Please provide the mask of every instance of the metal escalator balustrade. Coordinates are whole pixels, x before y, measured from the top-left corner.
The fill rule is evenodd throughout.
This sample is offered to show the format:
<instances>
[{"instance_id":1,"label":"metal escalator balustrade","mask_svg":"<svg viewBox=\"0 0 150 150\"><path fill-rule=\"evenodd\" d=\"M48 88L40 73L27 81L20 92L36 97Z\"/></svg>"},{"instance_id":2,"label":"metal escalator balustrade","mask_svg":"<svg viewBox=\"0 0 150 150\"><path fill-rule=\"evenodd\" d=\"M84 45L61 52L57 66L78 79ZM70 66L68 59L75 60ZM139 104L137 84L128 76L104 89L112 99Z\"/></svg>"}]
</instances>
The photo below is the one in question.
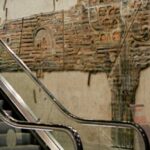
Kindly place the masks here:
<instances>
[{"instance_id":1,"label":"metal escalator balustrade","mask_svg":"<svg viewBox=\"0 0 150 150\"><path fill-rule=\"evenodd\" d=\"M25 149L32 150L42 150L42 147L36 142L32 140L33 138L30 133L31 132L28 132L24 130L24 131L19 128L20 129L13 128L15 127L10 126L3 121L4 119L2 115L0 113L0 149L3 150L12 150L10 149L18 150L27 150ZM1 102L3 102L2 99Z\"/></svg>"},{"instance_id":2,"label":"metal escalator balustrade","mask_svg":"<svg viewBox=\"0 0 150 150\"><path fill-rule=\"evenodd\" d=\"M4 100L0 100L1 107L3 104L4 106L5 104L4 109L7 109L6 113L7 111L10 115L10 111L14 118L16 118L17 115L17 119L21 119L22 121L22 118L30 122L34 121L35 123L37 119L33 113L24 102L21 98L8 83L3 77L0 77L0 88L0 97ZM80 138L80 137L77 132L70 127L68 127L61 125L55 125L51 124L50 126L51 126L53 130L51 130L51 132L46 131L50 128L47 129L47 130L40 129L36 130L36 134L42 139L45 145L51 149L54 150L58 149L61 150L66 149L63 147L57 142L51 133L55 133L54 132L58 133L60 132L67 135L68 141L70 142L69 146L72 150L76 149L77 150L82 150L82 144ZM19 102L19 104L16 100L16 97ZM10 98L13 102L13 103L10 102ZM8 93L9 97L7 97L7 95ZM29 124L31 123L27 123L25 124ZM59 128L63 128L61 129L60 130ZM34 125L33 122L32 125ZM16 108L14 109L11 108ZM15 116L14 114L15 111ZM59 130L58 132L58 128ZM55 128L57 129L54 129Z\"/></svg>"},{"instance_id":3,"label":"metal escalator balustrade","mask_svg":"<svg viewBox=\"0 0 150 150\"><path fill-rule=\"evenodd\" d=\"M40 124L23 121L19 121L10 116L10 115L3 110L3 106L4 102L3 100L0 100L0 149L3 150L12 150L10 149L17 150L27 150L25 149L32 150L45 150L35 139L33 135L32 136L31 131L56 131L63 132L67 133L73 142L74 144L74 149L79 150L83 150L81 140L79 135L76 130L73 129L73 128L62 125L50 124L52 125ZM52 148L52 150L56 150L56 148ZM57 148L60 149L60 148L61 147ZM64 149L62 148L61 148L62 150Z\"/></svg>"},{"instance_id":4,"label":"metal escalator balustrade","mask_svg":"<svg viewBox=\"0 0 150 150\"><path fill-rule=\"evenodd\" d=\"M1 91L0 89L1 95L1 99L2 97L5 103L7 99L7 103L6 106L8 107L9 104L11 104L10 109L9 111L11 111L12 107L15 108L15 112L21 116L21 119L19 118L21 120L23 119L27 120L29 122L36 122L37 119L33 112L30 109L24 102L22 99L14 90L3 77L0 77L1 78L0 82L1 86ZM50 149L64 149L61 146L49 132L41 131L37 130L36 133ZM6 108L8 113L8 108ZM8 94L8 98L7 96ZM16 115L15 116L16 118Z\"/></svg>"}]
</instances>

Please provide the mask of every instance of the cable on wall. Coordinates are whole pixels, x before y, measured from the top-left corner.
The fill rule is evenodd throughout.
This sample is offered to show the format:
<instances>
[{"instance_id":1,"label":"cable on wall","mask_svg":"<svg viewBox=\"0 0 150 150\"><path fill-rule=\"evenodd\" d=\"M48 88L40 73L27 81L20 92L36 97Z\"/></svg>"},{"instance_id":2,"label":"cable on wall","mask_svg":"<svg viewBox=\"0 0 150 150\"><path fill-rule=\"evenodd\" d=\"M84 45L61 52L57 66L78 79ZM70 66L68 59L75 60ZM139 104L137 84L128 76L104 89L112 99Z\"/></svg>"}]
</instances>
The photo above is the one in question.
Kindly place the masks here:
<instances>
[{"instance_id":1,"label":"cable on wall","mask_svg":"<svg viewBox=\"0 0 150 150\"><path fill-rule=\"evenodd\" d=\"M3 9L5 12L7 1L7 0L4 1Z\"/></svg>"},{"instance_id":2,"label":"cable on wall","mask_svg":"<svg viewBox=\"0 0 150 150\"><path fill-rule=\"evenodd\" d=\"M53 11L54 13L56 9L56 5L55 0L53 0Z\"/></svg>"},{"instance_id":3,"label":"cable on wall","mask_svg":"<svg viewBox=\"0 0 150 150\"><path fill-rule=\"evenodd\" d=\"M8 8L6 8L7 0L5 0L4 3L3 7L3 11L5 11L5 20L7 20L8 14Z\"/></svg>"}]
</instances>

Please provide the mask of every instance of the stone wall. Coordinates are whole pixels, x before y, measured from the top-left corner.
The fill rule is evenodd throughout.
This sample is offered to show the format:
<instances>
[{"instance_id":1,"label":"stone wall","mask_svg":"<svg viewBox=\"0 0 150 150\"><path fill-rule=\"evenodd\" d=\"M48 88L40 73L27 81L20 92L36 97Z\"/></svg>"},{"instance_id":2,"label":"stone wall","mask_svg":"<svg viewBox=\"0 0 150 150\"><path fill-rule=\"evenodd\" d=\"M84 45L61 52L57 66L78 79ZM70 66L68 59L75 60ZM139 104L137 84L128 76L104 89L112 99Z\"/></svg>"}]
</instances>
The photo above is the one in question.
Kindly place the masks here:
<instances>
[{"instance_id":1,"label":"stone wall","mask_svg":"<svg viewBox=\"0 0 150 150\"><path fill-rule=\"evenodd\" d=\"M101 9L99 9L99 18L92 18L98 14L95 9L89 10L81 4L75 5L75 7L68 11L63 11L54 13L35 15L34 16L14 21L9 21L2 26L0 35L5 41L9 41L10 47L21 56L21 57L31 68L38 69L39 67L46 71L63 70L71 70L92 71L109 72L113 63L115 57L116 57L121 38L121 26L119 9L119 5L115 6L115 8L108 4ZM45 36L46 38L47 45L43 47L43 40ZM105 13L107 18L103 18L103 13L104 9L108 11ZM37 39L39 34L43 34L43 39ZM90 14L90 17L87 15ZM111 15L108 14L111 13ZM102 20L102 22L99 21ZM36 41L39 40L39 42Z\"/></svg>"},{"instance_id":2,"label":"stone wall","mask_svg":"<svg viewBox=\"0 0 150 150\"><path fill-rule=\"evenodd\" d=\"M5 21L7 22L1 26L0 33L1 38L17 53L32 70L39 72L49 71L47 72L56 71L69 71L71 70L76 71L101 72L106 72L112 88L112 102L114 119L118 118L120 120L126 120L131 119L124 116L131 116L129 115L124 115L126 110L123 109L121 105L126 106L127 110L130 104L135 102L135 92L138 85L139 75L140 70L150 65L149 64L149 53L150 55L149 46L149 10L150 4L146 1L123 1L119 3L118 0L105 1L91 0L92 1L83 0L79 1L77 5L66 11L59 11L57 12L40 14L16 20ZM16 70L16 66L12 62L12 66L6 67L7 63L5 61L4 65L1 65L1 69ZM1 63L3 63L3 59L6 54L1 54ZM118 113L119 110L124 111Z\"/></svg>"}]
</instances>

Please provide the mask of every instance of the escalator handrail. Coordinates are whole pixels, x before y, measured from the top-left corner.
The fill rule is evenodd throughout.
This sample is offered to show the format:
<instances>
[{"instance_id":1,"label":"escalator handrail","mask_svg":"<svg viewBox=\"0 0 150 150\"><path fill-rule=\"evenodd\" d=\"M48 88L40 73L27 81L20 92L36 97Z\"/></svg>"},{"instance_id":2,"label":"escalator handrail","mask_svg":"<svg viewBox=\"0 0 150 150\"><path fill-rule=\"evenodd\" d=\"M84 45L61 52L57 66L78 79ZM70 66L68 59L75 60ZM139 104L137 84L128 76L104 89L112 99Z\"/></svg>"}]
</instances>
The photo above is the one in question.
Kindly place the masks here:
<instances>
[{"instance_id":1,"label":"escalator handrail","mask_svg":"<svg viewBox=\"0 0 150 150\"><path fill-rule=\"evenodd\" d=\"M0 108L0 120L1 120L8 125L18 129L22 129L33 130L38 131L36 130L47 131L54 131L52 130L64 132L68 134L71 138L71 139L73 142L76 150L83 150L83 148L80 136L76 130L71 127L63 125L57 124L44 124L32 122L22 121L17 120L10 116Z\"/></svg>"},{"instance_id":2,"label":"escalator handrail","mask_svg":"<svg viewBox=\"0 0 150 150\"><path fill-rule=\"evenodd\" d=\"M145 150L150 150L150 146L148 138L146 133L142 127L136 123L132 122L115 121L105 120L92 120L79 117L75 115L70 112L60 103L58 99L55 98L53 94L49 91L43 83L35 77L31 71L27 66L14 52L1 38L0 40L0 44L2 44L2 45L13 58L17 63L26 73L32 80L34 82L40 87L44 90L44 91L58 107L64 114L72 119L77 122L82 124L89 125L106 126L110 127L127 128L132 128L136 130L141 136L144 142L145 148Z\"/></svg>"}]
</instances>

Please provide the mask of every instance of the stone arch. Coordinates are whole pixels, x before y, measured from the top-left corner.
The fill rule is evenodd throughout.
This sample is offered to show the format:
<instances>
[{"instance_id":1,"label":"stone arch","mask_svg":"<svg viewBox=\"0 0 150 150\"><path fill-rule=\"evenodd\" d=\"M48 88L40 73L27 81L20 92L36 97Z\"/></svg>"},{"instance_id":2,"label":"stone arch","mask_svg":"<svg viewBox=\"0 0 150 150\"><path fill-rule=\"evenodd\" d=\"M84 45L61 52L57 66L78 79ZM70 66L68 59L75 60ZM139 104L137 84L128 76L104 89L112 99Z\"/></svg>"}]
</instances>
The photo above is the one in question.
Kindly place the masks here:
<instances>
[{"instance_id":1,"label":"stone arch","mask_svg":"<svg viewBox=\"0 0 150 150\"><path fill-rule=\"evenodd\" d=\"M47 53L48 51L50 55L56 54L55 53L55 42L53 33L51 29L47 27L41 27L37 29L36 29L33 34L34 40L34 48L40 51L41 49L41 51L45 51Z\"/></svg>"}]
</instances>

